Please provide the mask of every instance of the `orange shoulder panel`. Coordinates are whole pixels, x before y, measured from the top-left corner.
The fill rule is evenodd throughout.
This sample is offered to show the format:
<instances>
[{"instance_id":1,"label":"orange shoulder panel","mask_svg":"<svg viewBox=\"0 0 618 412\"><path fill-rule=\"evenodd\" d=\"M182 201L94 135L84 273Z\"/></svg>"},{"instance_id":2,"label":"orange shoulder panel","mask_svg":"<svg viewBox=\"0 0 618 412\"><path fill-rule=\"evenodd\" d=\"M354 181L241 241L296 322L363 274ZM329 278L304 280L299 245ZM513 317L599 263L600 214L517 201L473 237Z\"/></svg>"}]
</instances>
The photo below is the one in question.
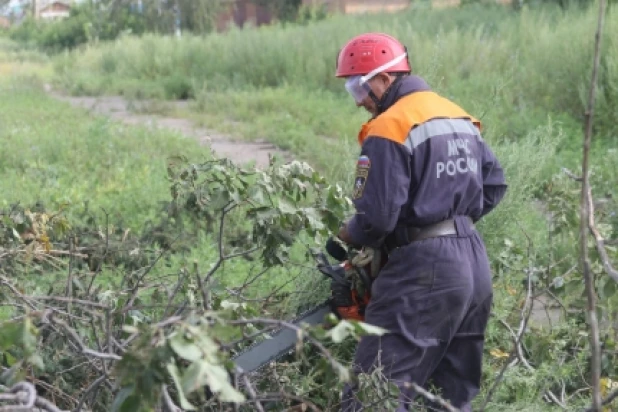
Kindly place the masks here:
<instances>
[{"instance_id":1,"label":"orange shoulder panel","mask_svg":"<svg viewBox=\"0 0 618 412\"><path fill-rule=\"evenodd\" d=\"M466 118L471 120L480 131L482 126L480 121L467 113L461 107L431 91L416 92L404 97L380 116L366 123L362 126L357 139L361 145L367 137L372 136L380 137L400 143L405 141L410 130L415 126L435 118Z\"/></svg>"}]
</instances>

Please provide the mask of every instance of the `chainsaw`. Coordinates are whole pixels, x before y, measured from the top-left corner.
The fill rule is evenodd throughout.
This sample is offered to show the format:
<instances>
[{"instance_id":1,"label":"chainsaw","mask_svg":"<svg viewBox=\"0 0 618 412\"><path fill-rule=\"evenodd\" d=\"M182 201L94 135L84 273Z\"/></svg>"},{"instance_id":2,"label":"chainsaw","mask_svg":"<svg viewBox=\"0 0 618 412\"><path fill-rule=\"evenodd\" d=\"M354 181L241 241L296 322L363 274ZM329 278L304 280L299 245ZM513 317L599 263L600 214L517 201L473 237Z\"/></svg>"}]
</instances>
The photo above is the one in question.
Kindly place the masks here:
<instances>
[{"instance_id":1,"label":"chainsaw","mask_svg":"<svg viewBox=\"0 0 618 412\"><path fill-rule=\"evenodd\" d=\"M323 323L327 315L333 314L339 319L363 321L365 310L370 300L372 280L377 274L376 268L384 265L376 259L358 266L358 261L363 259L353 259L363 251L346 250L331 239L326 246L327 252L340 263L331 264L325 254L320 252L313 255L317 260L317 269L330 280L331 295L322 303L305 311L289 322L298 326L305 324L312 325ZM289 328L279 328L269 334L269 338L254 344L245 349L231 358L237 369L247 374L255 374L268 364L276 361L292 352L296 345L298 337L296 331Z\"/></svg>"}]
</instances>

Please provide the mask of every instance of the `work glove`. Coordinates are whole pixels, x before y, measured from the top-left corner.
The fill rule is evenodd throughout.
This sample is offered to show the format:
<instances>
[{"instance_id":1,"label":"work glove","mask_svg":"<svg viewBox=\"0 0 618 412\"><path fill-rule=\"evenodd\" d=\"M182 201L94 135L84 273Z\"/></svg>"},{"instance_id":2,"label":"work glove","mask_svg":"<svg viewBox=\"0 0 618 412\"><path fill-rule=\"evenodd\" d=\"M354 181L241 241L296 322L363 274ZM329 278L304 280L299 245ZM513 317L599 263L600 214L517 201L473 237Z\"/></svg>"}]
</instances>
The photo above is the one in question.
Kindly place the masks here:
<instances>
[{"instance_id":1,"label":"work glove","mask_svg":"<svg viewBox=\"0 0 618 412\"><path fill-rule=\"evenodd\" d=\"M345 261L348 257L348 253L347 246L339 237L335 236L329 238L326 243L325 247L328 254L336 260L340 262Z\"/></svg>"}]
</instances>

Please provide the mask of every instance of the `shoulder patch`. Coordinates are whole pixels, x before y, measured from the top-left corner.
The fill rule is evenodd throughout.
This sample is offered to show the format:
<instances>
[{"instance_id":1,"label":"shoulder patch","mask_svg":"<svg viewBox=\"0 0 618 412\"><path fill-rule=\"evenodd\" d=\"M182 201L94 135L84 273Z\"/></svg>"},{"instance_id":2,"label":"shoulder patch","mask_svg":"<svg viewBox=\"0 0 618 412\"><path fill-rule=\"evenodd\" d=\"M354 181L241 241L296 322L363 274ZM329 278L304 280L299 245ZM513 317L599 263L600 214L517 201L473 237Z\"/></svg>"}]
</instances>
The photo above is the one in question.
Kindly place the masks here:
<instances>
[{"instance_id":1,"label":"shoulder patch","mask_svg":"<svg viewBox=\"0 0 618 412\"><path fill-rule=\"evenodd\" d=\"M362 196L371 165L371 160L366 156L364 155L359 157L357 164L356 171L356 175L354 185L353 199L358 199Z\"/></svg>"}]
</instances>

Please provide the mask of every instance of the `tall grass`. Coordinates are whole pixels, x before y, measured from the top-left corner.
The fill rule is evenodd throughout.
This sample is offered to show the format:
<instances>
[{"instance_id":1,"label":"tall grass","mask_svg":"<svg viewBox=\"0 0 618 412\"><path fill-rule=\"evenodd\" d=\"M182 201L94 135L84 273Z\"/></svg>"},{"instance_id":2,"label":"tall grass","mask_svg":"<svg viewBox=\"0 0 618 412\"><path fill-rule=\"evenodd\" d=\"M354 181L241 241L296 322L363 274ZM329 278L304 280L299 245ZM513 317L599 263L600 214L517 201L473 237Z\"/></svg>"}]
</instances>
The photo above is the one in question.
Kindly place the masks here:
<instances>
[{"instance_id":1,"label":"tall grass","mask_svg":"<svg viewBox=\"0 0 618 412\"><path fill-rule=\"evenodd\" d=\"M50 60L48 56L43 53L30 49L24 49L23 46L7 38L3 37L0 32L0 81L16 75L23 76L35 76L39 78L46 78L50 77L51 71Z\"/></svg>"},{"instance_id":2,"label":"tall grass","mask_svg":"<svg viewBox=\"0 0 618 412\"><path fill-rule=\"evenodd\" d=\"M535 186L565 166L576 167L582 127L583 101L591 67L596 14L594 8L563 11L556 8L535 8L514 12L507 7L472 6L450 10L433 11L412 8L405 13L364 16L337 16L308 26L264 27L207 36L164 37L152 35L122 38L110 43L94 45L60 56L54 63L59 80L76 93L119 93L170 98L170 91L189 89L188 95L196 98L197 119L210 127L249 137L269 140L308 160L334 179L350 181L354 157L357 153L356 134L365 115L358 112L334 75L335 60L339 48L352 36L365 31L383 31L396 36L407 45L414 71L426 79L434 89L457 102L483 121L485 137L505 164L510 191L502 207L484 226L489 242L497 249L504 237L523 237L522 228L539 228L542 217L529 201ZM617 11L610 9L607 16L606 37L597 114L597 146L606 147L616 143L613 103L618 96L618 53ZM230 123L221 122L224 117L235 121Z\"/></svg>"},{"instance_id":3,"label":"tall grass","mask_svg":"<svg viewBox=\"0 0 618 412\"><path fill-rule=\"evenodd\" d=\"M594 8L564 12L550 8L527 10L516 13L505 7L472 6L453 10L436 11L416 9L394 15L360 16L336 16L309 26L265 27L252 30L237 30L205 37L185 36L181 38L148 35L141 38L123 37L111 43L88 47L80 52L68 53L56 64L57 72L77 88L122 91L133 81L162 83L171 79L184 79L188 87L214 91L232 88L294 86L309 90L327 90L343 96L342 83L333 76L336 54L346 40L359 33L372 30L386 32L400 38L408 47L414 71L426 78L436 88L463 102L480 113L491 110L498 116L510 119L502 128L490 127L498 135L520 137L526 130L522 123L538 120L529 118L526 108L532 106L554 112L580 116L582 112L582 91L589 76L595 20ZM618 74L614 69L618 39L617 13L614 9L608 11L605 50L606 58L601 82L605 98L599 105L599 112L608 116L607 108L618 96L615 86ZM616 128L605 122L612 134Z\"/></svg>"},{"instance_id":4,"label":"tall grass","mask_svg":"<svg viewBox=\"0 0 618 412\"><path fill-rule=\"evenodd\" d=\"M28 205L38 201L56 207L65 204L71 212L89 204L94 214L103 208L109 212L111 221L122 221L135 231L158 211L158 202L169 198L169 185L166 179L167 156L184 153L196 159L207 158L210 152L192 139L168 132L144 127L126 127L101 118L91 119L85 111L72 109L68 103L60 103L26 83L7 82L0 84L0 139L0 209L17 202Z\"/></svg>"}]
</instances>

